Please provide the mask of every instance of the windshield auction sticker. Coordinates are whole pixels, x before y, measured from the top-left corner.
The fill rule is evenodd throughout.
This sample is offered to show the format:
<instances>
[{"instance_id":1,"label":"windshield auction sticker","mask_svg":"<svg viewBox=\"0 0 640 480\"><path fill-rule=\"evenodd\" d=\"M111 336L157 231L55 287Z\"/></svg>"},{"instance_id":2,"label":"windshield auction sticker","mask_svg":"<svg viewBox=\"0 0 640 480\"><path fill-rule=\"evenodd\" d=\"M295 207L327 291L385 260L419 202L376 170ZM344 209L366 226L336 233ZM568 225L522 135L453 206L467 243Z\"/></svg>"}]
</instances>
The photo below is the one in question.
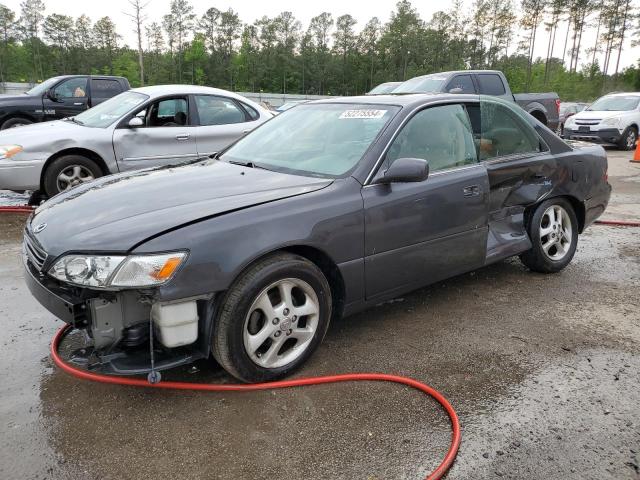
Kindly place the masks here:
<instances>
[{"instance_id":1,"label":"windshield auction sticker","mask_svg":"<svg viewBox=\"0 0 640 480\"><path fill-rule=\"evenodd\" d=\"M342 113L339 117L339 119L378 119L383 117L388 110L368 109L359 109L357 110L347 110Z\"/></svg>"}]
</instances>

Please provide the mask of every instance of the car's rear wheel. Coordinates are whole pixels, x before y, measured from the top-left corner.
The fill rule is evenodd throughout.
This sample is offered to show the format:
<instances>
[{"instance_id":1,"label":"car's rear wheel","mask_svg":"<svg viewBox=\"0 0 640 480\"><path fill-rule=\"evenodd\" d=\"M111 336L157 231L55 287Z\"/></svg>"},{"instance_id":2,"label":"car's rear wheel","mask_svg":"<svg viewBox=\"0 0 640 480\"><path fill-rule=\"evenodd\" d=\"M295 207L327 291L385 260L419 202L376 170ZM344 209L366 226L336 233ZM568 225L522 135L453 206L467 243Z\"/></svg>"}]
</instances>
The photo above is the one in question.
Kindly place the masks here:
<instances>
[{"instance_id":1,"label":"car's rear wheel","mask_svg":"<svg viewBox=\"0 0 640 480\"><path fill-rule=\"evenodd\" d=\"M316 349L324 337L330 321L332 306L330 287L321 270L314 264L302 257L290 254L276 254L259 261L242 274L234 283L223 299L220 313L215 323L212 343L214 357L227 372L244 382L259 382L270 381L288 375L304 363Z\"/></svg>"},{"instance_id":2,"label":"car's rear wheel","mask_svg":"<svg viewBox=\"0 0 640 480\"><path fill-rule=\"evenodd\" d=\"M529 235L532 243L532 248L520 256L522 262L531 270L544 273L555 273L565 268L573 258L577 246L578 236L578 222L572 206L566 199L557 198L545 201L538 206L531 217L528 226Z\"/></svg>"},{"instance_id":3,"label":"car's rear wheel","mask_svg":"<svg viewBox=\"0 0 640 480\"><path fill-rule=\"evenodd\" d=\"M638 132L636 128L632 126L625 129L618 144L619 149L624 150L634 150L638 136Z\"/></svg>"},{"instance_id":4,"label":"car's rear wheel","mask_svg":"<svg viewBox=\"0 0 640 480\"><path fill-rule=\"evenodd\" d=\"M102 176L103 172L96 162L86 157L79 155L65 155L53 161L47 168L44 175L44 188L47 196L51 197L59 193L70 189L78 185L95 179Z\"/></svg>"},{"instance_id":5,"label":"car's rear wheel","mask_svg":"<svg viewBox=\"0 0 640 480\"><path fill-rule=\"evenodd\" d=\"M4 121L0 127L0 130L4 130L20 126L28 125L33 123L31 120L20 117L14 117Z\"/></svg>"}]
</instances>

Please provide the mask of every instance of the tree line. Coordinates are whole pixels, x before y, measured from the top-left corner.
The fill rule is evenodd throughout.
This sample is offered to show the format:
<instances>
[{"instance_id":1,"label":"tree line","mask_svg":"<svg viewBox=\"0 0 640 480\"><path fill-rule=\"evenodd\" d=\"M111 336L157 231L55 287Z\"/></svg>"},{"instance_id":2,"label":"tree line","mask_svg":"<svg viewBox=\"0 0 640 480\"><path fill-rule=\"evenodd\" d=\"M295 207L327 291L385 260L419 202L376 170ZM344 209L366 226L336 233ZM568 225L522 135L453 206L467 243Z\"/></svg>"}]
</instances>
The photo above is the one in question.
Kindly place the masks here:
<instances>
[{"instance_id":1,"label":"tree line","mask_svg":"<svg viewBox=\"0 0 640 480\"><path fill-rule=\"evenodd\" d=\"M640 67L619 68L624 48L635 44L639 30L637 9L631 0L519 0L473 0L470 8L460 0L454 0L448 9L437 12L424 21L408 0L399 0L386 24L375 16L360 27L352 14L337 16L325 11L312 18L306 27L289 11L273 17L264 16L252 23L245 23L233 9L222 11L212 6L198 16L189 0L171 0L163 17L150 20L148 1L129 0L128 13L137 43L132 47L125 45L116 25L109 16L94 20L85 15L46 14L44 0L23 0L18 13L0 4L0 81L38 81L54 75L69 73L113 74L127 77L133 86L148 84L193 83L240 91L342 95L360 94L385 81L398 81L433 72L471 68L503 69L514 92L555 90L566 100L590 100L610 90L640 90ZM544 46L545 57L534 55Z\"/></svg>"}]
</instances>

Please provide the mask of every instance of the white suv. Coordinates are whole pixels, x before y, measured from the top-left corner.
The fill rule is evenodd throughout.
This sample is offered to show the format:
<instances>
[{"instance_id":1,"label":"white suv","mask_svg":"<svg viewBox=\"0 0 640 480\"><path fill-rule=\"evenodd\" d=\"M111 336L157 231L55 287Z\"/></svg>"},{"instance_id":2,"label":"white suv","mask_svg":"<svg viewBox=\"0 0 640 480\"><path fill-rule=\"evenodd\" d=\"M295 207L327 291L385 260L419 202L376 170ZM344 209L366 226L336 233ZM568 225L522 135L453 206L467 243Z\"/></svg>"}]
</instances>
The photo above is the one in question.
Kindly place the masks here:
<instances>
[{"instance_id":1,"label":"white suv","mask_svg":"<svg viewBox=\"0 0 640 480\"><path fill-rule=\"evenodd\" d=\"M564 125L563 138L591 141L607 145L614 145L623 150L630 150L634 148L638 137L640 122L640 92L620 93L611 94L601 97L583 111L569 118Z\"/></svg>"}]
</instances>

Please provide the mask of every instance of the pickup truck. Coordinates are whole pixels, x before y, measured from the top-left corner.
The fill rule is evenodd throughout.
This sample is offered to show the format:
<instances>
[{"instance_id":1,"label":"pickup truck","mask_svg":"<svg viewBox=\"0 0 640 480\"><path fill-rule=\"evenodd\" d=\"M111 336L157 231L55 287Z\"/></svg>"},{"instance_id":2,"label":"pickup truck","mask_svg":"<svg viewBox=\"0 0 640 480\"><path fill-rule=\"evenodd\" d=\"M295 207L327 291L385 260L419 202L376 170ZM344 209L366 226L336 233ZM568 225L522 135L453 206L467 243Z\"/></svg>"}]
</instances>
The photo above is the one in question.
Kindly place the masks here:
<instances>
[{"instance_id":1,"label":"pickup truck","mask_svg":"<svg viewBox=\"0 0 640 480\"><path fill-rule=\"evenodd\" d=\"M32 88L23 94L17 95L0 95L0 130L38 122L60 119L78 114L130 88L128 80L122 77L108 76L76 75L67 75L50 78Z\"/></svg>"},{"instance_id":2,"label":"pickup truck","mask_svg":"<svg viewBox=\"0 0 640 480\"><path fill-rule=\"evenodd\" d=\"M559 122L559 111L560 101L557 93L536 93L512 94L507 79L501 71L493 70L462 70L444 72L416 77L404 82L390 93L396 94L401 93L434 93L438 92L480 94L496 96L516 103L534 117L553 131L557 129Z\"/></svg>"}]
</instances>

